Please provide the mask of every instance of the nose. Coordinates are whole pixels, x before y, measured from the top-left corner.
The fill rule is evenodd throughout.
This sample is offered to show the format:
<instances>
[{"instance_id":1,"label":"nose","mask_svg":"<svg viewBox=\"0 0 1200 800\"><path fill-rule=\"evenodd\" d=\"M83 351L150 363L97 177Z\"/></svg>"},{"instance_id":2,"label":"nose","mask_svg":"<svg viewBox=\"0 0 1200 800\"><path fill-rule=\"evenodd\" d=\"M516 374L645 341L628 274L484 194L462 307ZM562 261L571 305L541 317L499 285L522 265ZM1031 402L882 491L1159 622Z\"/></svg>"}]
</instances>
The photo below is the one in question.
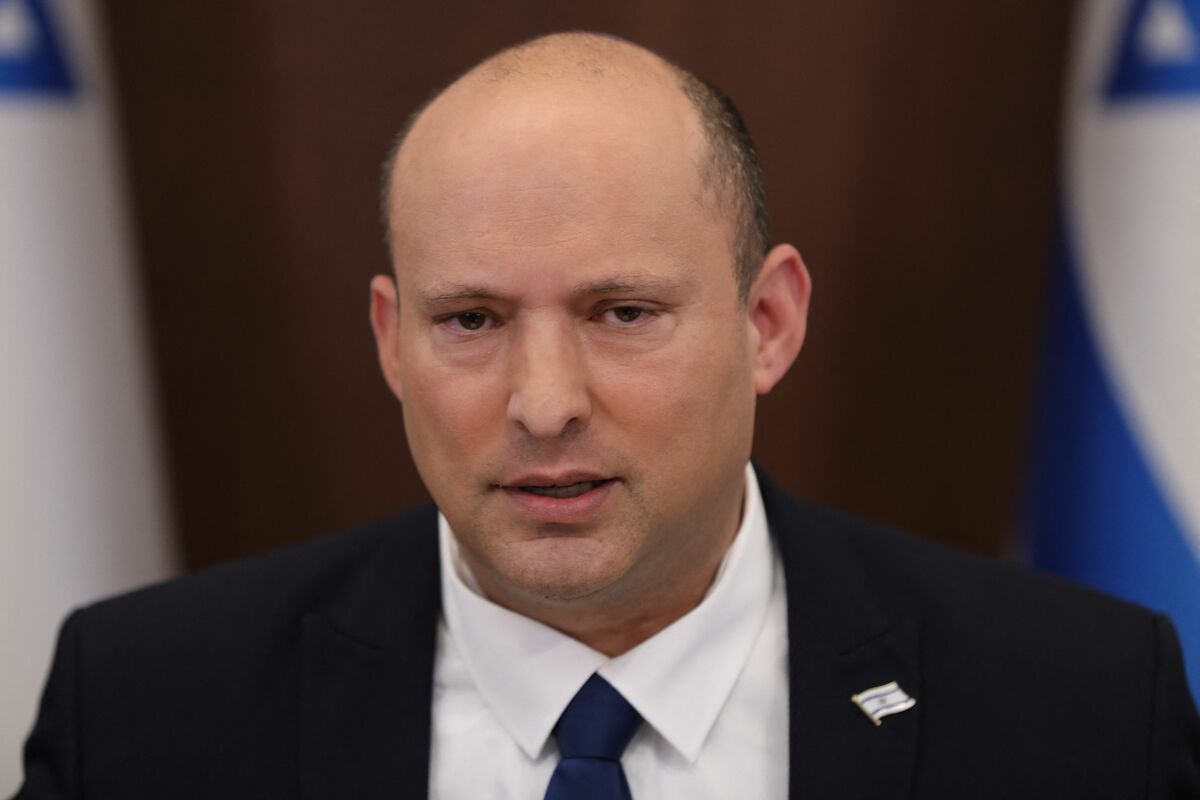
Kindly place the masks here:
<instances>
[{"instance_id":1,"label":"nose","mask_svg":"<svg viewBox=\"0 0 1200 800\"><path fill-rule=\"evenodd\" d=\"M537 439L553 439L586 426L593 411L587 379L584 355L575 334L567 324L528 325L515 344L510 365L511 387L507 410L509 420Z\"/></svg>"}]
</instances>

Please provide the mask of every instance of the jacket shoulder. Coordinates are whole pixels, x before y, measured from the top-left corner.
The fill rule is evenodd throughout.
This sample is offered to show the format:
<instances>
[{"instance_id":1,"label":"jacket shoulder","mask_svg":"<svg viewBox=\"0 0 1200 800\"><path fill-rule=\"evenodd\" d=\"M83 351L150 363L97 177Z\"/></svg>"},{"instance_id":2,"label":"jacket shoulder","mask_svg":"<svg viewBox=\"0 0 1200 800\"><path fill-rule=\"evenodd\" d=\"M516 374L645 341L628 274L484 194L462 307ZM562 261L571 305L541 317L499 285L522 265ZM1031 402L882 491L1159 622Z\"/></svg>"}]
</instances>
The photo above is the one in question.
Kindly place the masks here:
<instances>
[{"instance_id":1,"label":"jacket shoulder","mask_svg":"<svg viewBox=\"0 0 1200 800\"><path fill-rule=\"evenodd\" d=\"M891 527L863 521L837 511L818 509L812 512L840 529L851 542L871 580L886 603L922 612L921 616L947 616L963 624L982 625L995 629L1011 624L1031 633L1064 625L1079 632L1097 624L1124 632L1131 628L1145 630L1152 620L1152 612L1137 605L1013 561L969 554Z\"/></svg>"},{"instance_id":2,"label":"jacket shoulder","mask_svg":"<svg viewBox=\"0 0 1200 800\"><path fill-rule=\"evenodd\" d=\"M936 630L944 628L962 638L1005 638L1008 644L1031 648L1039 640L1069 644L1087 651L1091 647L1109 648L1116 641L1141 640L1150 645L1156 615L1143 607L1014 562L966 553L888 526L863 520L836 510L809 506L790 500L809 535L838 540L837 547L845 549L860 566L870 587L884 607L917 619Z\"/></svg>"},{"instance_id":3,"label":"jacket shoulder","mask_svg":"<svg viewBox=\"0 0 1200 800\"><path fill-rule=\"evenodd\" d=\"M243 640L249 645L266 633L265 628L290 625L310 609L319 608L353 582L386 541L398 537L436 537L436 509L427 505L386 519L259 555L207 568L194 574L162 582L90 604L78 613L87 638L109 648L128 636L177 638L195 643L210 631L226 640Z\"/></svg>"}]
</instances>

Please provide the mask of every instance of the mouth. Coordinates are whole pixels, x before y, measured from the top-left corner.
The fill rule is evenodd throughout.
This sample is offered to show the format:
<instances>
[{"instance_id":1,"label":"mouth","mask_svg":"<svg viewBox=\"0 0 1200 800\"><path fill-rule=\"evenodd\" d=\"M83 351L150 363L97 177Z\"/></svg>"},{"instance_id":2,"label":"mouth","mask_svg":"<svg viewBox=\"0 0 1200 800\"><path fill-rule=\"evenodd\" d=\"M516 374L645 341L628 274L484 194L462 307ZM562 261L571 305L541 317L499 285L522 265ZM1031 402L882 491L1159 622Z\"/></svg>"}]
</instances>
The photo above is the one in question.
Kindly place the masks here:
<instances>
[{"instance_id":1,"label":"mouth","mask_svg":"<svg viewBox=\"0 0 1200 800\"><path fill-rule=\"evenodd\" d=\"M545 522L586 523L602 512L614 486L619 482L619 478L605 477L592 473L575 473L555 476L549 475L524 475L498 486L523 513Z\"/></svg>"},{"instance_id":2,"label":"mouth","mask_svg":"<svg viewBox=\"0 0 1200 800\"><path fill-rule=\"evenodd\" d=\"M581 481L559 485L525 485L510 487L519 491L528 492L540 496L561 499L568 499L578 497L605 484L610 483L613 479Z\"/></svg>"}]
</instances>

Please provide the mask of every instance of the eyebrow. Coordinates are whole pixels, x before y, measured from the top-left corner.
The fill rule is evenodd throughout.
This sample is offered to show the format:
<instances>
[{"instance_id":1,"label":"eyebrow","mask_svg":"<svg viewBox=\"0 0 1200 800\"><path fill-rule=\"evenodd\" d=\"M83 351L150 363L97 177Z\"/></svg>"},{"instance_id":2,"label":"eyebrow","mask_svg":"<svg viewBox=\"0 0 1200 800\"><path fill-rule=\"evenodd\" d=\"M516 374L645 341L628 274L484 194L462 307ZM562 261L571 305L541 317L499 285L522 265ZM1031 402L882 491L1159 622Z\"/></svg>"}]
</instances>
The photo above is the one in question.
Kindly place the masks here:
<instances>
[{"instance_id":1,"label":"eyebrow","mask_svg":"<svg viewBox=\"0 0 1200 800\"><path fill-rule=\"evenodd\" d=\"M620 293L637 294L647 292L666 292L686 288L694 282L689 280L666 279L654 277L623 276L603 279L593 282L576 284L573 288L575 293L581 295L599 295Z\"/></svg>"},{"instance_id":2,"label":"eyebrow","mask_svg":"<svg viewBox=\"0 0 1200 800\"><path fill-rule=\"evenodd\" d=\"M502 296L484 285L444 284L435 290L418 292L421 305L428 307L453 304L468 300L501 300Z\"/></svg>"}]
</instances>

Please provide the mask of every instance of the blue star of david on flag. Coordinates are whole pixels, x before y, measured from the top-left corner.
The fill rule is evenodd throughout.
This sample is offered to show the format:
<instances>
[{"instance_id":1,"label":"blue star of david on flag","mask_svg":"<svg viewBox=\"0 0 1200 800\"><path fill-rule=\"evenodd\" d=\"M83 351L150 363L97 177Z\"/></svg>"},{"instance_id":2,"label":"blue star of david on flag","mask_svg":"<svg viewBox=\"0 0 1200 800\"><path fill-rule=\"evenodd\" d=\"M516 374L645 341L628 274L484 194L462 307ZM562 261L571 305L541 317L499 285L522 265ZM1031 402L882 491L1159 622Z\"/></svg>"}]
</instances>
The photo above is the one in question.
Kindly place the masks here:
<instances>
[{"instance_id":1,"label":"blue star of david on flag","mask_svg":"<svg viewBox=\"0 0 1200 800\"><path fill-rule=\"evenodd\" d=\"M1136 0L1131 7L1129 19L1125 26L1106 93L1107 99L1115 101L1185 94L1200 95L1200 0Z\"/></svg>"},{"instance_id":2,"label":"blue star of david on flag","mask_svg":"<svg viewBox=\"0 0 1200 800\"><path fill-rule=\"evenodd\" d=\"M69 70L56 32L49 13L41 0L0 0L0 94L47 94L65 96L74 93L76 84Z\"/></svg>"}]
</instances>

